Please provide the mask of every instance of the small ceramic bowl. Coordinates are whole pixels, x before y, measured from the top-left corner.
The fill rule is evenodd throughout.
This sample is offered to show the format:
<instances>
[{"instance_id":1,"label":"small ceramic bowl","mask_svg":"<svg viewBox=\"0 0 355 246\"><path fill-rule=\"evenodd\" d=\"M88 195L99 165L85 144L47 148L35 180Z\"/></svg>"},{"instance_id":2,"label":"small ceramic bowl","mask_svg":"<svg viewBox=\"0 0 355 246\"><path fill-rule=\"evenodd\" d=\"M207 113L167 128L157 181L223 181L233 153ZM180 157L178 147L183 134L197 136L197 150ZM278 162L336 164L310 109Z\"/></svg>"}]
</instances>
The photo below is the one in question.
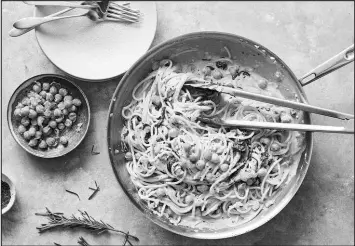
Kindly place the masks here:
<instances>
[{"instance_id":1,"label":"small ceramic bowl","mask_svg":"<svg viewBox=\"0 0 355 246\"><path fill-rule=\"evenodd\" d=\"M88 100L83 91L73 82L68 78L64 76L53 74L43 74L31 78L22 83L15 91L11 97L9 102L7 111L8 123L12 135L19 145L29 153L36 156L44 158L53 158L65 155L77 147L83 140L88 130L90 122L90 108ZM37 147L33 148L28 145L28 143L18 131L20 123L14 116L14 111L18 103L22 101L22 100L32 88L35 82L46 82L51 83L54 81L59 84L62 88L66 88L73 97L80 99L82 103L80 107L78 107L77 114L77 119L70 129L66 127L60 134L60 136L66 136L68 140L67 146L63 148L54 147L43 150Z\"/></svg>"},{"instance_id":2,"label":"small ceramic bowl","mask_svg":"<svg viewBox=\"0 0 355 246\"><path fill-rule=\"evenodd\" d=\"M10 187L10 191L11 197L9 202L2 210L2 215L3 215L10 210L13 205L15 201L16 195L15 187L12 181L4 174L2 174L1 180L7 183Z\"/></svg>"}]
</instances>

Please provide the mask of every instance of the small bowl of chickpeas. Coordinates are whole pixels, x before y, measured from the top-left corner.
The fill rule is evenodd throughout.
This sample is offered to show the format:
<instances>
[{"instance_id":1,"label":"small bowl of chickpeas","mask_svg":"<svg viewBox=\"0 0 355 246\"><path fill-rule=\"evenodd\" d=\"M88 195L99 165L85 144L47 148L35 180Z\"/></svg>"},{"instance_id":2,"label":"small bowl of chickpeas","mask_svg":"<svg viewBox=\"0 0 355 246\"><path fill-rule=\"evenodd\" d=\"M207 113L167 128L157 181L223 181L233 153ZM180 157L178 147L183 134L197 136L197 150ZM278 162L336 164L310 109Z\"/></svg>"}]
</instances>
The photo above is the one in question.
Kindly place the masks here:
<instances>
[{"instance_id":1,"label":"small bowl of chickpeas","mask_svg":"<svg viewBox=\"0 0 355 246\"><path fill-rule=\"evenodd\" d=\"M27 80L16 89L11 98L8 105L8 122L10 130L17 143L28 152L36 156L44 158L53 158L65 155L77 147L84 138L88 130L90 122L90 109L88 100L83 91L74 83L64 76L52 74L45 74L33 77Z\"/></svg>"}]
</instances>

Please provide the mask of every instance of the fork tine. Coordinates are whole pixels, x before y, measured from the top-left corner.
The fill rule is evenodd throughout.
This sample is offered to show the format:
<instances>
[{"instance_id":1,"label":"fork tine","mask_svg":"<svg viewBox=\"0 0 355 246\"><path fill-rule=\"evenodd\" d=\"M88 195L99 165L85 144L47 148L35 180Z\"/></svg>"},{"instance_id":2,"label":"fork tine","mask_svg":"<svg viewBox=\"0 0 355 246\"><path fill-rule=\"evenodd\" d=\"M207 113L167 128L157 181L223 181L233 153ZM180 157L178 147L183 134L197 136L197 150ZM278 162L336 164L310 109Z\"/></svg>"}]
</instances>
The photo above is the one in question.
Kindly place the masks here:
<instances>
[{"instance_id":1,"label":"fork tine","mask_svg":"<svg viewBox=\"0 0 355 246\"><path fill-rule=\"evenodd\" d=\"M127 7L123 5L118 4L114 2L110 1L109 6L111 6L115 8L124 10L130 12L138 14L140 14L140 11L138 10L133 9L129 7Z\"/></svg>"},{"instance_id":2,"label":"fork tine","mask_svg":"<svg viewBox=\"0 0 355 246\"><path fill-rule=\"evenodd\" d=\"M122 13L136 17L140 16L140 14L138 13L136 13L124 10L125 9L120 9L113 6L109 6L108 11L110 10L117 13Z\"/></svg>"},{"instance_id":3,"label":"fork tine","mask_svg":"<svg viewBox=\"0 0 355 246\"><path fill-rule=\"evenodd\" d=\"M107 15L105 18L105 20L116 21L122 22L124 21L134 23L138 22L138 20L133 20L118 16L118 15L115 16L111 15Z\"/></svg>"},{"instance_id":4,"label":"fork tine","mask_svg":"<svg viewBox=\"0 0 355 246\"><path fill-rule=\"evenodd\" d=\"M136 16L130 16L125 14L121 12L110 9L109 9L107 13L107 15L111 15L109 14L121 17L124 17L128 19L138 20L140 18Z\"/></svg>"},{"instance_id":5,"label":"fork tine","mask_svg":"<svg viewBox=\"0 0 355 246\"><path fill-rule=\"evenodd\" d=\"M123 19L129 21L134 21L136 22L140 20L137 18L128 17L120 14L111 13L107 13L107 15L105 16L109 17Z\"/></svg>"}]
</instances>

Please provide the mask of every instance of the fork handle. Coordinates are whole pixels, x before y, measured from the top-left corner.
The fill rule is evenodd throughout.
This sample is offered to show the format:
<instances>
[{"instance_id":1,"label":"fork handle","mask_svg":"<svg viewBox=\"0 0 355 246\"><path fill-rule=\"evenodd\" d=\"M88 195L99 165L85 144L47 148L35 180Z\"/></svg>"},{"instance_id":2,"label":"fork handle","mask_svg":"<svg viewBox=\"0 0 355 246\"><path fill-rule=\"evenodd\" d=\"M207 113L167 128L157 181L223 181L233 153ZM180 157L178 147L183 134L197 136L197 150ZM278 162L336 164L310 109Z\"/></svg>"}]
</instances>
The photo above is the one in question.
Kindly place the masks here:
<instances>
[{"instance_id":1,"label":"fork handle","mask_svg":"<svg viewBox=\"0 0 355 246\"><path fill-rule=\"evenodd\" d=\"M22 29L33 28L45 23L57 20L71 18L85 16L88 14L86 13L84 14L76 15L57 17L30 17L21 19L15 22L13 26L18 29Z\"/></svg>"},{"instance_id":2,"label":"fork handle","mask_svg":"<svg viewBox=\"0 0 355 246\"><path fill-rule=\"evenodd\" d=\"M9 36L13 37L17 37L22 35L34 29L36 27L32 27L32 28L23 29L19 29L13 28L9 31ZM67 8L63 10L50 15L47 17L54 17L60 15L73 9L74 8Z\"/></svg>"},{"instance_id":3,"label":"fork handle","mask_svg":"<svg viewBox=\"0 0 355 246\"><path fill-rule=\"evenodd\" d=\"M61 2L43 1L44 2L36 1L25 1L23 2L29 5L38 6L58 6L74 8L79 8L91 10L98 8L96 6L84 5L77 4L69 2L64 2L66 1Z\"/></svg>"}]
</instances>

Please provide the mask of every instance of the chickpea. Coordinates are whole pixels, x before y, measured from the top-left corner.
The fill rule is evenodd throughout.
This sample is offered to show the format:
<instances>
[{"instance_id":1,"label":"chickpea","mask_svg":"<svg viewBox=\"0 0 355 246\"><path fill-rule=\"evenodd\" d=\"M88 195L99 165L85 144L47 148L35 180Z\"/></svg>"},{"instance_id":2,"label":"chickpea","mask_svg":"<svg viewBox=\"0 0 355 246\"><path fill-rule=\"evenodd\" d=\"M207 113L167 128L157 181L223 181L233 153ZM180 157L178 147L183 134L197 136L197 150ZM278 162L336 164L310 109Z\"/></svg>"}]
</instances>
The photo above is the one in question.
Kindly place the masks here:
<instances>
[{"instance_id":1,"label":"chickpea","mask_svg":"<svg viewBox=\"0 0 355 246\"><path fill-rule=\"evenodd\" d=\"M46 119L42 116L39 116L37 119L37 123L39 126L43 126L43 124L45 120Z\"/></svg>"},{"instance_id":2,"label":"chickpea","mask_svg":"<svg viewBox=\"0 0 355 246\"><path fill-rule=\"evenodd\" d=\"M62 101L63 97L63 96L59 94L55 94L54 99L55 102L58 103Z\"/></svg>"},{"instance_id":3,"label":"chickpea","mask_svg":"<svg viewBox=\"0 0 355 246\"><path fill-rule=\"evenodd\" d=\"M25 131L23 134L24 139L26 140L30 140L31 138L31 137L28 131Z\"/></svg>"},{"instance_id":4,"label":"chickpea","mask_svg":"<svg viewBox=\"0 0 355 246\"><path fill-rule=\"evenodd\" d=\"M72 112L70 114L69 112L68 118L73 122L75 122L77 118L77 117L76 113Z\"/></svg>"},{"instance_id":5,"label":"chickpea","mask_svg":"<svg viewBox=\"0 0 355 246\"><path fill-rule=\"evenodd\" d=\"M260 168L257 173L258 177L264 177L266 175L267 171L265 168Z\"/></svg>"},{"instance_id":6,"label":"chickpea","mask_svg":"<svg viewBox=\"0 0 355 246\"><path fill-rule=\"evenodd\" d=\"M36 84L34 86L33 84L32 90L37 93L40 93L41 89L40 85Z\"/></svg>"},{"instance_id":7,"label":"chickpea","mask_svg":"<svg viewBox=\"0 0 355 246\"><path fill-rule=\"evenodd\" d=\"M249 178L249 180L248 178L246 182L247 184L247 185L251 186L254 182L255 181L251 178Z\"/></svg>"},{"instance_id":8,"label":"chickpea","mask_svg":"<svg viewBox=\"0 0 355 246\"><path fill-rule=\"evenodd\" d=\"M51 86L49 90L49 92L53 95L57 94L58 90L55 86Z\"/></svg>"},{"instance_id":9,"label":"chickpea","mask_svg":"<svg viewBox=\"0 0 355 246\"><path fill-rule=\"evenodd\" d=\"M177 129L175 128L171 128L168 133L168 134L170 138L174 138L178 136L179 133Z\"/></svg>"},{"instance_id":10,"label":"chickpea","mask_svg":"<svg viewBox=\"0 0 355 246\"><path fill-rule=\"evenodd\" d=\"M21 124L26 127L27 126L30 124L30 120L26 117L23 117L21 120Z\"/></svg>"},{"instance_id":11,"label":"chickpea","mask_svg":"<svg viewBox=\"0 0 355 246\"><path fill-rule=\"evenodd\" d=\"M16 108L14 111L14 115L16 119L17 117L17 119L21 117L21 109L20 108Z\"/></svg>"},{"instance_id":12,"label":"chickpea","mask_svg":"<svg viewBox=\"0 0 355 246\"><path fill-rule=\"evenodd\" d=\"M59 123L58 125L58 129L61 130L63 130L65 127L64 123Z\"/></svg>"},{"instance_id":13,"label":"chickpea","mask_svg":"<svg viewBox=\"0 0 355 246\"><path fill-rule=\"evenodd\" d=\"M161 105L160 97L156 95L155 94L152 98L152 103L156 106L160 107Z\"/></svg>"},{"instance_id":14,"label":"chickpea","mask_svg":"<svg viewBox=\"0 0 355 246\"><path fill-rule=\"evenodd\" d=\"M53 128L53 129L57 127L57 122L53 120L51 120L48 125L52 128Z\"/></svg>"},{"instance_id":15,"label":"chickpea","mask_svg":"<svg viewBox=\"0 0 355 246\"><path fill-rule=\"evenodd\" d=\"M21 116L28 116L30 111L30 108L27 106L26 106L22 108L20 112L21 114Z\"/></svg>"},{"instance_id":16,"label":"chickpea","mask_svg":"<svg viewBox=\"0 0 355 246\"><path fill-rule=\"evenodd\" d=\"M38 124L38 123L37 119L32 119L31 122L32 127L33 126L37 126Z\"/></svg>"},{"instance_id":17,"label":"chickpea","mask_svg":"<svg viewBox=\"0 0 355 246\"><path fill-rule=\"evenodd\" d=\"M68 107L68 111L71 112L75 112L77 109L78 108L74 105L72 105L69 109Z\"/></svg>"},{"instance_id":18,"label":"chickpea","mask_svg":"<svg viewBox=\"0 0 355 246\"><path fill-rule=\"evenodd\" d=\"M57 110L56 108L53 112L53 114L55 117L59 117L63 115L62 114L61 110L57 108Z\"/></svg>"},{"instance_id":19,"label":"chickpea","mask_svg":"<svg viewBox=\"0 0 355 246\"><path fill-rule=\"evenodd\" d=\"M36 139L41 139L42 136L42 132L40 131L36 131L35 136Z\"/></svg>"},{"instance_id":20,"label":"chickpea","mask_svg":"<svg viewBox=\"0 0 355 246\"><path fill-rule=\"evenodd\" d=\"M36 128L34 127L30 127L30 130L29 128L28 132L30 135L30 137L34 137L36 132Z\"/></svg>"},{"instance_id":21,"label":"chickpea","mask_svg":"<svg viewBox=\"0 0 355 246\"><path fill-rule=\"evenodd\" d=\"M80 107L82 103L80 99L74 98L76 99L73 99L72 103L73 101L73 105L77 106L75 107Z\"/></svg>"},{"instance_id":22,"label":"chickpea","mask_svg":"<svg viewBox=\"0 0 355 246\"><path fill-rule=\"evenodd\" d=\"M132 153L130 152L126 152L125 157L126 160L128 161L132 161L133 159Z\"/></svg>"},{"instance_id":23,"label":"chickpea","mask_svg":"<svg viewBox=\"0 0 355 246\"><path fill-rule=\"evenodd\" d=\"M66 119L65 124L66 127L71 127L72 125L72 121L70 119Z\"/></svg>"},{"instance_id":24,"label":"chickpea","mask_svg":"<svg viewBox=\"0 0 355 246\"><path fill-rule=\"evenodd\" d=\"M223 74L217 69L216 69L212 71L212 77L218 80L222 78L223 78Z\"/></svg>"},{"instance_id":25,"label":"chickpea","mask_svg":"<svg viewBox=\"0 0 355 246\"><path fill-rule=\"evenodd\" d=\"M62 138L61 136L59 142L63 145L67 145L68 143L68 138L66 136L62 136Z\"/></svg>"},{"instance_id":26,"label":"chickpea","mask_svg":"<svg viewBox=\"0 0 355 246\"><path fill-rule=\"evenodd\" d=\"M214 178L212 173L207 173L206 177L205 177L207 181L212 182Z\"/></svg>"},{"instance_id":27,"label":"chickpea","mask_svg":"<svg viewBox=\"0 0 355 246\"><path fill-rule=\"evenodd\" d=\"M30 98L30 103L33 108L34 108L38 105L38 101L37 98L33 97Z\"/></svg>"},{"instance_id":28,"label":"chickpea","mask_svg":"<svg viewBox=\"0 0 355 246\"><path fill-rule=\"evenodd\" d=\"M151 127L148 125L144 127L144 131L145 133L149 133L151 131Z\"/></svg>"},{"instance_id":29,"label":"chickpea","mask_svg":"<svg viewBox=\"0 0 355 246\"><path fill-rule=\"evenodd\" d=\"M226 163L224 163L219 167L222 172L226 172L229 168L229 165Z\"/></svg>"},{"instance_id":30,"label":"chickpea","mask_svg":"<svg viewBox=\"0 0 355 246\"><path fill-rule=\"evenodd\" d=\"M165 193L166 193L164 188L158 188L156 191L156 195L159 197L161 197L165 195Z\"/></svg>"},{"instance_id":31,"label":"chickpea","mask_svg":"<svg viewBox=\"0 0 355 246\"><path fill-rule=\"evenodd\" d=\"M194 195L190 194L191 195L187 195L185 198L185 203L188 204L192 203L194 200Z\"/></svg>"},{"instance_id":32,"label":"chickpea","mask_svg":"<svg viewBox=\"0 0 355 246\"><path fill-rule=\"evenodd\" d=\"M43 114L45 109L44 110L44 106L40 105L38 105L37 104L36 109L37 114Z\"/></svg>"},{"instance_id":33,"label":"chickpea","mask_svg":"<svg viewBox=\"0 0 355 246\"><path fill-rule=\"evenodd\" d=\"M208 187L207 185L199 185L195 188L198 188L196 189L202 193L206 192L209 188Z\"/></svg>"},{"instance_id":34,"label":"chickpea","mask_svg":"<svg viewBox=\"0 0 355 246\"><path fill-rule=\"evenodd\" d=\"M210 76L211 75L211 71L212 71L210 67L208 66L207 66L202 69L202 73L206 76Z\"/></svg>"},{"instance_id":35,"label":"chickpea","mask_svg":"<svg viewBox=\"0 0 355 246\"><path fill-rule=\"evenodd\" d=\"M292 118L291 115L290 115L285 112L281 112L280 119L282 123L290 123L292 122Z\"/></svg>"},{"instance_id":36,"label":"chickpea","mask_svg":"<svg viewBox=\"0 0 355 246\"><path fill-rule=\"evenodd\" d=\"M46 98L46 93L47 95L46 91L42 91L38 94L44 99Z\"/></svg>"},{"instance_id":37,"label":"chickpea","mask_svg":"<svg viewBox=\"0 0 355 246\"><path fill-rule=\"evenodd\" d=\"M30 103L30 99L28 97L24 97L26 98L23 98L21 102L24 106L28 106Z\"/></svg>"},{"instance_id":38,"label":"chickpea","mask_svg":"<svg viewBox=\"0 0 355 246\"><path fill-rule=\"evenodd\" d=\"M46 140L47 145L51 147L56 145L56 142L54 138L50 137L49 136Z\"/></svg>"},{"instance_id":39,"label":"chickpea","mask_svg":"<svg viewBox=\"0 0 355 246\"><path fill-rule=\"evenodd\" d=\"M29 116L28 114L29 118L33 119L37 117L37 112L35 110L31 109L29 111Z\"/></svg>"},{"instance_id":40,"label":"chickpea","mask_svg":"<svg viewBox=\"0 0 355 246\"><path fill-rule=\"evenodd\" d=\"M31 139L28 144L30 147L34 147L37 146L38 142L38 140L36 139Z\"/></svg>"},{"instance_id":41,"label":"chickpea","mask_svg":"<svg viewBox=\"0 0 355 246\"><path fill-rule=\"evenodd\" d=\"M260 79L258 82L259 89L260 88L264 90L266 89L268 85L268 81L265 79Z\"/></svg>"},{"instance_id":42,"label":"chickpea","mask_svg":"<svg viewBox=\"0 0 355 246\"><path fill-rule=\"evenodd\" d=\"M66 109L65 108L64 102L59 102L61 103L58 103L57 107L58 105L58 109L62 110Z\"/></svg>"},{"instance_id":43,"label":"chickpea","mask_svg":"<svg viewBox=\"0 0 355 246\"><path fill-rule=\"evenodd\" d=\"M43 105L44 105L45 110L48 109L50 109L51 105L52 105L51 102L47 101L45 101Z\"/></svg>"},{"instance_id":44,"label":"chickpea","mask_svg":"<svg viewBox=\"0 0 355 246\"><path fill-rule=\"evenodd\" d=\"M60 88L58 93L62 96L65 97L68 93L68 91L64 88Z\"/></svg>"},{"instance_id":45,"label":"chickpea","mask_svg":"<svg viewBox=\"0 0 355 246\"><path fill-rule=\"evenodd\" d=\"M58 144L57 149L60 150L64 149L66 147L64 145L60 144Z\"/></svg>"},{"instance_id":46,"label":"chickpea","mask_svg":"<svg viewBox=\"0 0 355 246\"><path fill-rule=\"evenodd\" d=\"M204 152L203 157L206 161L207 161L211 160L212 156L212 154L211 150L208 149Z\"/></svg>"},{"instance_id":47,"label":"chickpea","mask_svg":"<svg viewBox=\"0 0 355 246\"><path fill-rule=\"evenodd\" d=\"M220 158L218 154L214 153L213 153L211 158L210 161L215 164L219 164L220 160Z\"/></svg>"},{"instance_id":48,"label":"chickpea","mask_svg":"<svg viewBox=\"0 0 355 246\"><path fill-rule=\"evenodd\" d=\"M60 117L55 119L55 120L57 123L61 123L64 119L64 116L62 116Z\"/></svg>"},{"instance_id":49,"label":"chickpea","mask_svg":"<svg viewBox=\"0 0 355 246\"><path fill-rule=\"evenodd\" d=\"M204 169L206 164L205 161L201 160L198 160L196 164L196 168L199 170L203 170Z\"/></svg>"},{"instance_id":50,"label":"chickpea","mask_svg":"<svg viewBox=\"0 0 355 246\"><path fill-rule=\"evenodd\" d=\"M64 105L66 109L70 109L68 108L72 107L72 101L70 100L66 100L65 102L64 100Z\"/></svg>"},{"instance_id":51,"label":"chickpea","mask_svg":"<svg viewBox=\"0 0 355 246\"><path fill-rule=\"evenodd\" d=\"M64 116L65 114L65 116L69 114L69 111L67 109L63 109L62 112Z\"/></svg>"},{"instance_id":52,"label":"chickpea","mask_svg":"<svg viewBox=\"0 0 355 246\"><path fill-rule=\"evenodd\" d=\"M271 144L270 150L275 152L280 150L281 148L279 144L275 143Z\"/></svg>"},{"instance_id":53,"label":"chickpea","mask_svg":"<svg viewBox=\"0 0 355 246\"><path fill-rule=\"evenodd\" d=\"M196 148L192 148L190 152L190 156L189 158L191 162L197 162L200 158L201 152L199 148L195 147Z\"/></svg>"},{"instance_id":54,"label":"chickpea","mask_svg":"<svg viewBox=\"0 0 355 246\"><path fill-rule=\"evenodd\" d=\"M50 109L46 109L44 113L44 117L48 119L52 117L52 111Z\"/></svg>"},{"instance_id":55,"label":"chickpea","mask_svg":"<svg viewBox=\"0 0 355 246\"><path fill-rule=\"evenodd\" d=\"M42 86L42 90L47 91L50 89L50 84L48 83L43 83Z\"/></svg>"},{"instance_id":56,"label":"chickpea","mask_svg":"<svg viewBox=\"0 0 355 246\"><path fill-rule=\"evenodd\" d=\"M22 134L25 132L26 132L26 127L22 125L19 125L18 130L19 133Z\"/></svg>"},{"instance_id":57,"label":"chickpea","mask_svg":"<svg viewBox=\"0 0 355 246\"><path fill-rule=\"evenodd\" d=\"M66 95L64 98L64 102L67 101L72 101L73 99L74 98L70 95Z\"/></svg>"},{"instance_id":58,"label":"chickpea","mask_svg":"<svg viewBox=\"0 0 355 246\"><path fill-rule=\"evenodd\" d=\"M54 98L53 94L49 93L47 93L46 96L46 100L50 102L51 102L55 99Z\"/></svg>"},{"instance_id":59,"label":"chickpea","mask_svg":"<svg viewBox=\"0 0 355 246\"><path fill-rule=\"evenodd\" d=\"M42 130L44 135L47 136L51 134L52 132L52 128L51 128L48 126L47 126L42 129L44 130Z\"/></svg>"},{"instance_id":60,"label":"chickpea","mask_svg":"<svg viewBox=\"0 0 355 246\"><path fill-rule=\"evenodd\" d=\"M39 144L38 148L39 147L41 149L46 149L48 146L45 140L42 140Z\"/></svg>"}]
</instances>

